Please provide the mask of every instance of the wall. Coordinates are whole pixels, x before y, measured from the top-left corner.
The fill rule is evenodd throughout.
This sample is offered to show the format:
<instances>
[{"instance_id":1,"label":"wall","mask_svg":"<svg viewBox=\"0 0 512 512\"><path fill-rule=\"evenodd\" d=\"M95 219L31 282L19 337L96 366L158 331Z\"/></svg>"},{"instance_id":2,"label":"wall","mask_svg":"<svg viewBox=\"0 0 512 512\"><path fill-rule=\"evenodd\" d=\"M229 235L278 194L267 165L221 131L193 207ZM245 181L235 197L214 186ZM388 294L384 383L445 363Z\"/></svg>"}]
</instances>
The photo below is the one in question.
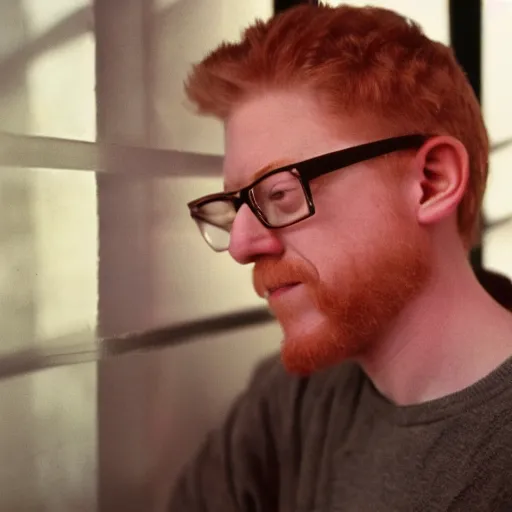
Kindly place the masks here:
<instances>
[{"instance_id":1,"label":"wall","mask_svg":"<svg viewBox=\"0 0 512 512\"><path fill-rule=\"evenodd\" d=\"M118 176L99 180L99 190L92 173L2 167L0 171L0 354L27 347L53 347L78 333L81 341L92 341L97 322L96 308L99 303L102 333L113 334L224 313L261 304L251 291L250 270L233 264L226 254L216 255L207 248L184 208L189 199L222 188L220 175L210 178L186 177L140 181ZM102 363L98 372L94 363L45 371L0 382L0 455L5 462L0 470L0 510L95 511L98 469L101 510L159 510L175 476L209 428L219 422L260 358L277 349L281 332L273 325L197 339L194 343ZM220 124L193 116L185 107L182 83L190 66L223 39L233 39L255 16L267 17L271 10L271 0L124 0L122 11L117 0L97 0L107 14L100 22L105 52L119 51L100 71L100 137L113 141L221 155L224 147ZM0 130L94 141L96 137L95 43L90 0L3 0L0 5ZM497 55L508 35L510 4L502 0L489 0L486 4L488 44L484 61L490 82L484 82L484 109L493 139L508 138L508 78ZM508 158L506 151L493 156L491 182L486 201L487 214L496 220L510 212ZM446 42L448 25L442 18L446 0L432 2L426 10L408 0L382 2L419 20L431 36ZM510 223L487 235L486 264L511 274ZM135 53L122 46L130 39ZM103 217L99 227L96 214L98 207ZM98 297L97 275L101 275Z\"/></svg>"},{"instance_id":2,"label":"wall","mask_svg":"<svg viewBox=\"0 0 512 512\"><path fill-rule=\"evenodd\" d=\"M512 74L507 66L503 66L503 59L507 59L512 39L510 28L512 21L512 3L506 0L483 0L483 42L482 46L483 66L483 106L485 119L492 143L498 143L512 139L512 127L510 121L512 114L512 101L510 97L510 91L512 87ZM506 274L512 278L512 217L512 145L510 144L504 148L491 153L488 186L484 203L484 211L488 222L499 222L508 217L508 222L501 223L489 231L484 238L484 261L487 267Z\"/></svg>"},{"instance_id":3,"label":"wall","mask_svg":"<svg viewBox=\"0 0 512 512\"><path fill-rule=\"evenodd\" d=\"M95 185L94 175L72 172L0 167L0 355L19 349L54 346L70 333L85 332L82 341L92 340L96 322L96 242ZM0 457L3 462L0 472L0 510L90 511L95 509L96 437L95 432L96 410L95 404L96 372L94 363L74 367L51 370L0 382ZM79 0L55 0L51 2L4 0L0 3L0 130L28 134L95 140L94 66L94 46L88 2Z\"/></svg>"}]
</instances>

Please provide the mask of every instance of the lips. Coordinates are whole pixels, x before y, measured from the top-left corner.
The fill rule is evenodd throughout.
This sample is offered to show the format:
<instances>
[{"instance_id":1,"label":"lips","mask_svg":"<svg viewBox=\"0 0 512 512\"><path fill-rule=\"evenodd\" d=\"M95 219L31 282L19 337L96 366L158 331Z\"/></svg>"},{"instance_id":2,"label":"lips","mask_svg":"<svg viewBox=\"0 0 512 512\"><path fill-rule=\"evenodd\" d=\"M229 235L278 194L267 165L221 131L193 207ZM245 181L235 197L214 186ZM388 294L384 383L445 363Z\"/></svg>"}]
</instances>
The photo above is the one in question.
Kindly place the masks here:
<instances>
[{"instance_id":1,"label":"lips","mask_svg":"<svg viewBox=\"0 0 512 512\"><path fill-rule=\"evenodd\" d=\"M271 258L262 258L256 262L253 271L253 285L255 290L259 297L268 299L282 294L295 287L296 285L308 282L310 279L310 273L305 269L303 264L297 261Z\"/></svg>"},{"instance_id":2,"label":"lips","mask_svg":"<svg viewBox=\"0 0 512 512\"><path fill-rule=\"evenodd\" d=\"M272 298L279 296L288 291L294 287L300 284L299 282L290 282L288 283L283 283L278 285L274 285L266 288L265 296L267 299Z\"/></svg>"}]
</instances>

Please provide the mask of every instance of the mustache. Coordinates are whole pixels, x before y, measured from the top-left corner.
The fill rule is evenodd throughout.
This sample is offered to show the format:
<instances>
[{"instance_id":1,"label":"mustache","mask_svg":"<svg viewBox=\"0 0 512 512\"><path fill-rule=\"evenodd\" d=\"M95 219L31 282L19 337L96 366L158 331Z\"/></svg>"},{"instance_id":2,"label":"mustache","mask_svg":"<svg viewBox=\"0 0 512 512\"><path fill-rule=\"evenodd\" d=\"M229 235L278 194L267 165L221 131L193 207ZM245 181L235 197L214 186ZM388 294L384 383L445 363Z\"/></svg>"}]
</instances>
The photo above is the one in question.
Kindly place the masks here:
<instances>
[{"instance_id":1,"label":"mustache","mask_svg":"<svg viewBox=\"0 0 512 512\"><path fill-rule=\"evenodd\" d=\"M315 275L305 264L297 260L271 259L263 259L256 262L253 269L253 285L256 292L263 299L269 290L273 290L286 285L298 283L308 283L315 280Z\"/></svg>"}]
</instances>

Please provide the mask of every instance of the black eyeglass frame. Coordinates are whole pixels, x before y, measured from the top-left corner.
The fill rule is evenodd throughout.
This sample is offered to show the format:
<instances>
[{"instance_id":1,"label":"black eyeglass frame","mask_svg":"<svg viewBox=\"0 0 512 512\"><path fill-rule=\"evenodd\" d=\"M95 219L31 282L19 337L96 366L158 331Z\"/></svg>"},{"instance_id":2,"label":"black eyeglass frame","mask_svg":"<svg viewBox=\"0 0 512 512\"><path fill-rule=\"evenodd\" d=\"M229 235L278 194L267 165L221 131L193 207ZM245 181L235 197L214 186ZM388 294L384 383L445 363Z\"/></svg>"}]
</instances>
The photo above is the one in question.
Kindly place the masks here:
<instances>
[{"instance_id":1,"label":"black eyeglass frame","mask_svg":"<svg viewBox=\"0 0 512 512\"><path fill-rule=\"evenodd\" d=\"M247 204L253 213L264 226L270 229L280 229L295 224L315 214L315 208L309 182L321 176L350 166L358 163L389 154L396 151L410 149L419 149L431 135L421 134L408 134L379 140L347 148L308 159L297 163L293 163L270 171L261 176L247 186L236 191L215 193L199 198L188 203L191 217L196 220L205 222L225 230L225 226L217 226L199 213L200 208L210 203L219 201L232 202L237 213L243 204ZM275 174L292 171L296 171L306 199L308 211L305 215L288 223L277 225L270 224L265 218L254 197L253 190L260 182Z\"/></svg>"}]
</instances>

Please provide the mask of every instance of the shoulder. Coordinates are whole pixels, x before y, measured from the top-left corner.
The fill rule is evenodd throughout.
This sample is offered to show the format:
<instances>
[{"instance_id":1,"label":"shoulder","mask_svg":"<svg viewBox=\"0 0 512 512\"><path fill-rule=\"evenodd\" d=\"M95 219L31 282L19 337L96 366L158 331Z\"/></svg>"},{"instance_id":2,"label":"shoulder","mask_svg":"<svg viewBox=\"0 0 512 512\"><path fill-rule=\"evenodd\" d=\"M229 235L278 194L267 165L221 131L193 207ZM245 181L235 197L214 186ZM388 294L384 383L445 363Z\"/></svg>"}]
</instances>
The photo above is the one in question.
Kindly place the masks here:
<instances>
[{"instance_id":1,"label":"shoulder","mask_svg":"<svg viewBox=\"0 0 512 512\"><path fill-rule=\"evenodd\" d=\"M467 483L460 493L455 502L461 511L463 505L469 510L469 505L474 506L478 504L478 510L512 510L512 409L510 405L512 401L512 385L510 385L484 405L472 411L470 415L466 415L466 433L461 436L460 442L471 437L471 441L466 447L466 456L468 460L468 476Z\"/></svg>"},{"instance_id":2,"label":"shoulder","mask_svg":"<svg viewBox=\"0 0 512 512\"><path fill-rule=\"evenodd\" d=\"M461 490L454 500L449 510L471 510L504 512L512 510L512 414L501 414L501 421L493 428L491 424L488 437L483 436L479 447L471 456L472 461L470 474L465 486Z\"/></svg>"}]
</instances>

